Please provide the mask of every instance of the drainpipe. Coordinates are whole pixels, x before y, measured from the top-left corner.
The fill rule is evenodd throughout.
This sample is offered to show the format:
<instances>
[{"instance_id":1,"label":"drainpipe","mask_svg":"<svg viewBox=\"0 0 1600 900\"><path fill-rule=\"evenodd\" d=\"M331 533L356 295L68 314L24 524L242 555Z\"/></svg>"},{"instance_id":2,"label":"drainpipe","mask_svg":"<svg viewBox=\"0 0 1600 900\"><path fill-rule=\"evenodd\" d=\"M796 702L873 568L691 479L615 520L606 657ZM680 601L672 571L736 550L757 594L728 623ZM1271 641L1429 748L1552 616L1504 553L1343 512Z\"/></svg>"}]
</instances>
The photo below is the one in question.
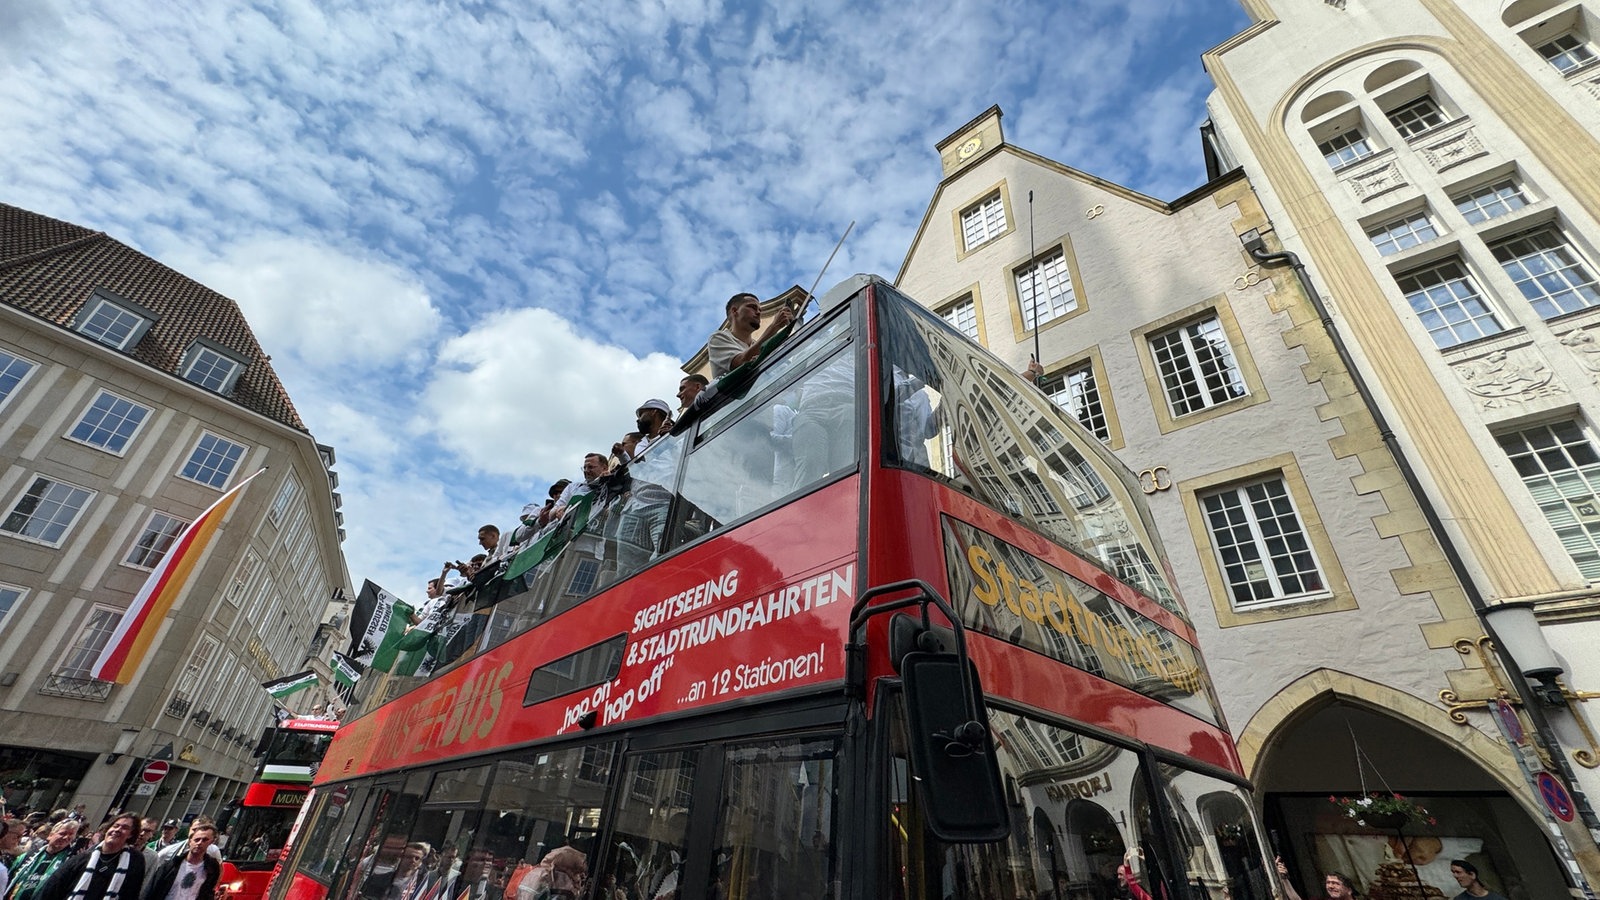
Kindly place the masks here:
<instances>
[{"instance_id":1,"label":"drainpipe","mask_svg":"<svg viewBox=\"0 0 1600 900\"><path fill-rule=\"evenodd\" d=\"M1568 788L1578 812L1592 839L1600 830L1600 822L1580 786L1539 700L1540 694L1531 686L1514 660L1509 656L1484 615L1490 608L1466 565L1455 541L1447 530L1430 495L1424 490L1415 469L1404 452L1337 328L1321 295L1314 287L1298 254L1285 250L1270 252L1257 229L1241 235L1245 251L1254 260L1264 266L1291 266L1302 291L1313 306L1323 328L1403 478L1471 606L1493 642L1497 658L1524 700L1522 706Z\"/></svg>"}]
</instances>

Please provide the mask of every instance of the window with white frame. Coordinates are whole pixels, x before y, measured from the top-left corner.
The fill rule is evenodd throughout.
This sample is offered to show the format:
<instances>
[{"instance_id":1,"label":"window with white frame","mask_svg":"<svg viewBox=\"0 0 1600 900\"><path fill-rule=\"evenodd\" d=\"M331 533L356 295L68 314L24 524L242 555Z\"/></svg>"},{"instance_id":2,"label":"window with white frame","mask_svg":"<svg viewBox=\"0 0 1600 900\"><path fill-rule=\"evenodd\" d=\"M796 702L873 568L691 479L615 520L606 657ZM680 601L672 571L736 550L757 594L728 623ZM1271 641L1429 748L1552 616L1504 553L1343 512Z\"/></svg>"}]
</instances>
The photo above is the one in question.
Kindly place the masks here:
<instances>
[{"instance_id":1,"label":"window with white frame","mask_svg":"<svg viewBox=\"0 0 1600 900\"><path fill-rule=\"evenodd\" d=\"M1409 304L1438 347L1442 349L1503 331L1503 327L1480 293L1459 260L1451 259L1429 267L1397 275L1396 279Z\"/></svg>"},{"instance_id":2,"label":"window with white frame","mask_svg":"<svg viewBox=\"0 0 1600 900\"><path fill-rule=\"evenodd\" d=\"M1205 494L1199 497L1220 569L1235 610L1263 603L1306 598L1326 593L1325 582L1308 537L1282 477L1274 477Z\"/></svg>"},{"instance_id":3,"label":"window with white frame","mask_svg":"<svg viewBox=\"0 0 1600 900\"><path fill-rule=\"evenodd\" d=\"M1417 136L1447 122L1449 118L1432 96L1426 94L1387 112L1387 116L1402 137L1409 138Z\"/></svg>"},{"instance_id":4,"label":"window with white frame","mask_svg":"<svg viewBox=\"0 0 1600 900\"><path fill-rule=\"evenodd\" d=\"M218 639L207 635L194 650L180 677L177 685L165 711L182 719L189 712L201 688L217 684L220 680L211 666L219 647Z\"/></svg>"},{"instance_id":5,"label":"window with white frame","mask_svg":"<svg viewBox=\"0 0 1600 900\"><path fill-rule=\"evenodd\" d=\"M75 327L78 332L101 343L119 350L125 350L137 343L153 322L151 318L131 306L96 293L77 317Z\"/></svg>"},{"instance_id":6,"label":"window with white frame","mask_svg":"<svg viewBox=\"0 0 1600 900\"><path fill-rule=\"evenodd\" d=\"M14 503L6 517L0 524L0 531L55 546L59 545L67 531L94 495L92 491L43 476L35 476L30 485Z\"/></svg>"},{"instance_id":7,"label":"window with white frame","mask_svg":"<svg viewBox=\"0 0 1600 900\"><path fill-rule=\"evenodd\" d=\"M1206 409L1249 394L1219 318L1214 315L1151 336L1149 340L1171 414L1175 417Z\"/></svg>"},{"instance_id":8,"label":"window with white frame","mask_svg":"<svg viewBox=\"0 0 1600 900\"><path fill-rule=\"evenodd\" d=\"M1569 556L1589 582L1600 581L1600 454L1587 430L1576 421L1566 420L1499 435L1497 439Z\"/></svg>"},{"instance_id":9,"label":"window with white frame","mask_svg":"<svg viewBox=\"0 0 1600 900\"><path fill-rule=\"evenodd\" d=\"M1376 153L1369 140L1358 128L1352 128L1318 143L1318 148L1332 169L1337 170L1371 156Z\"/></svg>"},{"instance_id":10,"label":"window with white frame","mask_svg":"<svg viewBox=\"0 0 1600 900\"><path fill-rule=\"evenodd\" d=\"M205 344L196 343L191 348L181 371L183 378L211 391L224 394L230 391L241 369L238 361Z\"/></svg>"},{"instance_id":11,"label":"window with white frame","mask_svg":"<svg viewBox=\"0 0 1600 900\"><path fill-rule=\"evenodd\" d=\"M973 341L979 341L979 331L975 303L974 299L969 295L964 297L942 310L940 314L949 324Z\"/></svg>"},{"instance_id":12,"label":"window with white frame","mask_svg":"<svg viewBox=\"0 0 1600 900\"><path fill-rule=\"evenodd\" d=\"M1030 330L1076 309L1078 305L1063 249L1059 249L1031 265L1017 269L1014 274L1024 328Z\"/></svg>"},{"instance_id":13,"label":"window with white frame","mask_svg":"<svg viewBox=\"0 0 1600 900\"><path fill-rule=\"evenodd\" d=\"M1570 73L1594 63L1596 59L1595 53L1577 32L1567 32L1537 47L1537 51L1559 71L1565 74Z\"/></svg>"},{"instance_id":14,"label":"window with white frame","mask_svg":"<svg viewBox=\"0 0 1600 900\"><path fill-rule=\"evenodd\" d=\"M0 409L3 409L11 397L16 393L23 382L36 367L33 362L0 349Z\"/></svg>"},{"instance_id":15,"label":"window with white frame","mask_svg":"<svg viewBox=\"0 0 1600 900\"><path fill-rule=\"evenodd\" d=\"M219 489L226 485L245 451L245 447L207 432L202 435L180 473L181 477Z\"/></svg>"},{"instance_id":16,"label":"window with white frame","mask_svg":"<svg viewBox=\"0 0 1600 900\"><path fill-rule=\"evenodd\" d=\"M150 413L151 409L101 389L67 437L71 439L120 456Z\"/></svg>"},{"instance_id":17,"label":"window with white frame","mask_svg":"<svg viewBox=\"0 0 1600 900\"><path fill-rule=\"evenodd\" d=\"M1040 387L1049 398L1103 442L1111 440L1107 418L1100 396L1092 363L1086 362L1047 377Z\"/></svg>"},{"instance_id":18,"label":"window with white frame","mask_svg":"<svg viewBox=\"0 0 1600 900\"><path fill-rule=\"evenodd\" d=\"M1586 268L1564 236L1555 227L1545 227L1491 243L1490 249L1507 274L1542 318L1548 319L1600 304L1600 290L1592 272Z\"/></svg>"},{"instance_id":19,"label":"window with white frame","mask_svg":"<svg viewBox=\"0 0 1600 900\"><path fill-rule=\"evenodd\" d=\"M123 610L97 604L92 607L75 637L56 667L56 674L76 679L89 679L95 663L117 626L123 614Z\"/></svg>"},{"instance_id":20,"label":"window with white frame","mask_svg":"<svg viewBox=\"0 0 1600 900\"><path fill-rule=\"evenodd\" d=\"M1437 238L1438 234L1426 211L1419 210L1404 217L1387 222L1366 232L1381 256L1388 256Z\"/></svg>"},{"instance_id":21,"label":"window with white frame","mask_svg":"<svg viewBox=\"0 0 1600 900\"><path fill-rule=\"evenodd\" d=\"M599 561L592 559L583 559L578 562L566 591L567 595L585 596L593 590L599 571Z\"/></svg>"},{"instance_id":22,"label":"window with white frame","mask_svg":"<svg viewBox=\"0 0 1600 900\"><path fill-rule=\"evenodd\" d=\"M153 569L159 564L188 523L158 511L151 514L125 560L128 565L146 569Z\"/></svg>"},{"instance_id":23,"label":"window with white frame","mask_svg":"<svg viewBox=\"0 0 1600 900\"><path fill-rule=\"evenodd\" d=\"M276 524L281 523L292 502L297 498L300 489L297 481L292 473L285 479L278 492L269 511L269 520Z\"/></svg>"},{"instance_id":24,"label":"window with white frame","mask_svg":"<svg viewBox=\"0 0 1600 900\"><path fill-rule=\"evenodd\" d=\"M1470 224L1476 224L1505 215L1529 205L1527 199L1516 182L1510 179L1504 179L1463 192L1451 198L1458 210Z\"/></svg>"},{"instance_id":25,"label":"window with white frame","mask_svg":"<svg viewBox=\"0 0 1600 900\"><path fill-rule=\"evenodd\" d=\"M259 555L252 549L247 549L244 556L237 567L232 580L225 594L225 599L230 603L236 606L240 605L252 581L259 570L261 562Z\"/></svg>"},{"instance_id":26,"label":"window with white frame","mask_svg":"<svg viewBox=\"0 0 1600 900\"><path fill-rule=\"evenodd\" d=\"M1001 194L997 191L984 199L962 211L960 218L965 248L969 251L1004 233L1006 225L1006 216Z\"/></svg>"},{"instance_id":27,"label":"window with white frame","mask_svg":"<svg viewBox=\"0 0 1600 900\"><path fill-rule=\"evenodd\" d=\"M27 590L13 585L0 584L0 630L4 629L17 613Z\"/></svg>"}]
</instances>

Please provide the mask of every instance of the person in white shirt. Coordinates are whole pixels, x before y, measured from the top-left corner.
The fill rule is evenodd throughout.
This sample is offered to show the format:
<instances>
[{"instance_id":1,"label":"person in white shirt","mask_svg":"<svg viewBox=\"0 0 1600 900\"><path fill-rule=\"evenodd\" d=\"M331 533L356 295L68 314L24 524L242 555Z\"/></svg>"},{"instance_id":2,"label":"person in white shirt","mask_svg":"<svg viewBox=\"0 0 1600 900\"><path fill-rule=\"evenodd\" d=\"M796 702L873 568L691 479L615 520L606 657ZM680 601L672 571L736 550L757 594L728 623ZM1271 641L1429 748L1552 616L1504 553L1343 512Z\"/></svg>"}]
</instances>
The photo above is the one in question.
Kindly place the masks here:
<instances>
[{"instance_id":1,"label":"person in white shirt","mask_svg":"<svg viewBox=\"0 0 1600 900\"><path fill-rule=\"evenodd\" d=\"M793 321L793 312L787 307L780 309L765 332L756 335L761 323L761 302L754 294L742 292L729 299L725 305L727 324L709 337L707 345L707 354L711 365L713 378L719 378L755 357L762 342Z\"/></svg>"},{"instance_id":2,"label":"person in white shirt","mask_svg":"<svg viewBox=\"0 0 1600 900\"><path fill-rule=\"evenodd\" d=\"M220 863L210 854L214 847L216 832L213 824L205 823L192 825L187 841L177 844L184 852L173 856L158 865L146 882L141 900L212 900L221 871Z\"/></svg>"}]
</instances>

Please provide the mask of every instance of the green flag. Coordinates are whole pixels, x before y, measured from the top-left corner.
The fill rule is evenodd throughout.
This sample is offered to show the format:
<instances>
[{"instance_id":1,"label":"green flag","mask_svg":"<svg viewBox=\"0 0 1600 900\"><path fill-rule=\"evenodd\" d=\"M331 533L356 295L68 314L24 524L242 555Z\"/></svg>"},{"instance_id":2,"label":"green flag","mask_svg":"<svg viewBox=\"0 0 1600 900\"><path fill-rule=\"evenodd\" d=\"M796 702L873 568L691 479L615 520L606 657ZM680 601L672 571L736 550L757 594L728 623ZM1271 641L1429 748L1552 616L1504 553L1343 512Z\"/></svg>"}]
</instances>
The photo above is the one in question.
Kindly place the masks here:
<instances>
[{"instance_id":1,"label":"green flag","mask_svg":"<svg viewBox=\"0 0 1600 900\"><path fill-rule=\"evenodd\" d=\"M353 687L360 678L360 673L351 660L342 653L334 652L332 656L332 672L336 683L348 687Z\"/></svg>"},{"instance_id":2,"label":"green flag","mask_svg":"<svg viewBox=\"0 0 1600 900\"><path fill-rule=\"evenodd\" d=\"M392 604L387 624L387 630L374 653L370 668L375 671L390 672L398 654L402 649L399 645L410 623L413 608L403 600L395 599Z\"/></svg>"},{"instance_id":3,"label":"green flag","mask_svg":"<svg viewBox=\"0 0 1600 900\"><path fill-rule=\"evenodd\" d=\"M300 673L287 676L263 683L262 687L275 699L282 699L316 684L318 679L314 671L307 670Z\"/></svg>"},{"instance_id":4,"label":"green flag","mask_svg":"<svg viewBox=\"0 0 1600 900\"><path fill-rule=\"evenodd\" d=\"M595 494L591 492L575 496L568 506L568 510L558 526L551 529L536 541L516 554L507 567L503 579L509 581L520 577L546 559L554 557L568 541L582 533L588 525Z\"/></svg>"}]
</instances>

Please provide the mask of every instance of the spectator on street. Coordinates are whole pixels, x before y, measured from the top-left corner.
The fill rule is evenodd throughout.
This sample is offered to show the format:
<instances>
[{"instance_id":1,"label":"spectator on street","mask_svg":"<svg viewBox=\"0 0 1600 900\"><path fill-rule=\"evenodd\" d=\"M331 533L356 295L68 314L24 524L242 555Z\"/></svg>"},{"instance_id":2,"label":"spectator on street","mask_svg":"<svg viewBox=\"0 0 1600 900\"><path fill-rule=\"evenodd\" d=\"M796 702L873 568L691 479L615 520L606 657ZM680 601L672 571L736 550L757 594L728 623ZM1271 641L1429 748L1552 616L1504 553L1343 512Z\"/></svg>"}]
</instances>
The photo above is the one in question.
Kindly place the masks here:
<instances>
[{"instance_id":1,"label":"spectator on street","mask_svg":"<svg viewBox=\"0 0 1600 900\"><path fill-rule=\"evenodd\" d=\"M793 312L786 307L778 311L768 329L758 336L757 331L761 325L761 302L755 295L746 292L735 295L725 303L726 325L711 335L707 344L707 351L712 370L712 377L719 378L756 357L762 342L793 321Z\"/></svg>"},{"instance_id":2,"label":"spectator on street","mask_svg":"<svg viewBox=\"0 0 1600 900\"><path fill-rule=\"evenodd\" d=\"M64 818L49 828L48 836L44 844L18 859L17 864L10 870L10 887L4 893L6 900L33 900L40 886L63 864L73 856L73 846L77 839L79 824L76 820Z\"/></svg>"},{"instance_id":3,"label":"spectator on street","mask_svg":"<svg viewBox=\"0 0 1600 900\"><path fill-rule=\"evenodd\" d=\"M37 891L35 900L138 900L145 876L143 853L129 843L137 834L141 826L140 817L130 813L123 813L116 816L104 829L104 838L89 850L71 858L47 878Z\"/></svg>"},{"instance_id":4,"label":"spectator on street","mask_svg":"<svg viewBox=\"0 0 1600 900\"><path fill-rule=\"evenodd\" d=\"M153 871L142 894L142 900L212 900L221 871L221 864L208 853L216 838L215 825L199 824L190 829L187 841L182 844L187 851L162 861Z\"/></svg>"}]
</instances>

